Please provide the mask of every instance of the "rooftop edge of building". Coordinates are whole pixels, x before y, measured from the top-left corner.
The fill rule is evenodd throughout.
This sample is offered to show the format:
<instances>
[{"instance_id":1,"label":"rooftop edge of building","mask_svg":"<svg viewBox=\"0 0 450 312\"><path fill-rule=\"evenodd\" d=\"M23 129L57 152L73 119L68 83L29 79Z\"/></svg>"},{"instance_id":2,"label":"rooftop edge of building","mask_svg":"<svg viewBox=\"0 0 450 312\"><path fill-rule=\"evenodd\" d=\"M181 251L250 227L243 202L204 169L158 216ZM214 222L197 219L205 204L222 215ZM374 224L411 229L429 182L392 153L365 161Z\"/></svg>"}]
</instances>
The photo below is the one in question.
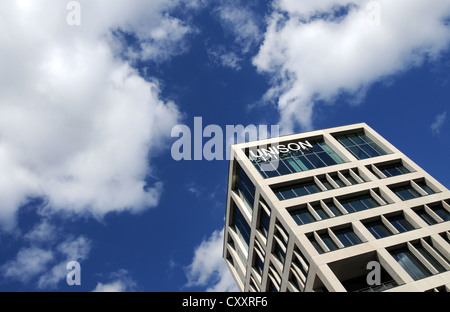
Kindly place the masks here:
<instances>
[{"instance_id":1,"label":"rooftop edge of building","mask_svg":"<svg viewBox=\"0 0 450 312\"><path fill-rule=\"evenodd\" d=\"M368 124L363 122L345 125L332 127L322 129L312 130L302 132L283 135L278 136L265 139L254 140L252 141L233 144L231 145L231 149L239 149L251 147L261 145L267 145L277 143L283 141L289 141L297 139L304 137L311 137L318 136L326 132L344 132L348 130L354 130L360 128L365 128L374 131Z\"/></svg>"}]
</instances>

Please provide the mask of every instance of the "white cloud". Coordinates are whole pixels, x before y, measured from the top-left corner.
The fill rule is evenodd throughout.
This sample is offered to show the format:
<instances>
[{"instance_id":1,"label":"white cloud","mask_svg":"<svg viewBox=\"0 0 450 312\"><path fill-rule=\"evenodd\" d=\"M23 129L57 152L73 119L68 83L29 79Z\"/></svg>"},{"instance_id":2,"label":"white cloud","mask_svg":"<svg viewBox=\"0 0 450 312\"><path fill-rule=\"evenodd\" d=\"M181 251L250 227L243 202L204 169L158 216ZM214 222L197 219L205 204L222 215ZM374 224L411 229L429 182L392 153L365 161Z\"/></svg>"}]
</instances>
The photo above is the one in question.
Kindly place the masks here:
<instances>
[{"instance_id":1,"label":"white cloud","mask_svg":"<svg viewBox=\"0 0 450 312\"><path fill-rule=\"evenodd\" d=\"M312 129L315 105L319 100L332 102L341 94L350 94L362 99L366 90L374 83L387 77L391 77L421 64L427 59L435 59L447 48L450 41L450 29L443 20L450 15L450 2L445 0L419 1L400 0L396 1L382 0L376 1L380 8L380 26L375 26L369 19L374 12L367 8L368 1L334 0L320 1L308 0L302 1L280 0L275 2L274 11L270 18L264 41L253 63L260 72L268 73L272 79L272 87L266 94L265 99L277 102L281 117L280 123L284 128L284 132L290 132L297 124L306 129Z\"/></svg>"},{"instance_id":2,"label":"white cloud","mask_svg":"<svg viewBox=\"0 0 450 312\"><path fill-rule=\"evenodd\" d=\"M196 197L199 198L202 196L202 192L197 184L193 182L191 182L186 185L187 190Z\"/></svg>"},{"instance_id":3,"label":"white cloud","mask_svg":"<svg viewBox=\"0 0 450 312\"><path fill-rule=\"evenodd\" d=\"M45 271L48 264L50 262L54 259L54 255L52 251L46 250L40 248L34 247L30 247L28 248L22 248L18 253L15 259L7 262L1 267L1 271L5 277L13 279L18 280L24 283L28 282L30 279L41 273Z\"/></svg>"},{"instance_id":4,"label":"white cloud","mask_svg":"<svg viewBox=\"0 0 450 312\"><path fill-rule=\"evenodd\" d=\"M221 1L214 11L218 16L220 22L225 30L233 35L235 43L240 47L243 53L247 53L251 48L259 43L262 38L262 33L260 25L260 22L251 7L251 3L235 0L231 1L227 0L228 1Z\"/></svg>"},{"instance_id":5,"label":"white cloud","mask_svg":"<svg viewBox=\"0 0 450 312\"><path fill-rule=\"evenodd\" d=\"M241 63L244 59L242 57L238 56L238 54L232 51L228 51L224 46L216 46L218 47L209 48L207 51L209 59L213 64L222 66L230 68L237 71L241 70Z\"/></svg>"},{"instance_id":6,"label":"white cloud","mask_svg":"<svg viewBox=\"0 0 450 312\"><path fill-rule=\"evenodd\" d=\"M233 278L222 256L223 248L223 238L224 230L213 232L210 237L205 240L195 249L193 261L186 269L186 274L188 281L185 287L192 287L196 286L207 287L207 291L216 292L228 292L239 291Z\"/></svg>"},{"instance_id":7,"label":"white cloud","mask_svg":"<svg viewBox=\"0 0 450 312\"><path fill-rule=\"evenodd\" d=\"M62 280L64 280L69 272L67 269L67 263L71 261L76 261L80 262L81 269L82 271L82 266L83 260L87 259L91 249L92 242L84 236L80 236L76 238L70 238L59 244L55 248L59 255L63 257L63 260L56 264L50 269L40 276L37 284L38 288L44 289L53 288L57 288L58 283Z\"/></svg>"},{"instance_id":8,"label":"white cloud","mask_svg":"<svg viewBox=\"0 0 450 312\"><path fill-rule=\"evenodd\" d=\"M99 282L98 283L96 287L93 291L94 292L124 292L126 288L124 284L120 281L116 281L111 283L105 284L103 284Z\"/></svg>"},{"instance_id":9,"label":"white cloud","mask_svg":"<svg viewBox=\"0 0 450 312\"><path fill-rule=\"evenodd\" d=\"M433 134L435 135L439 134L442 127L446 121L447 119L447 111L446 111L442 113L438 115L437 115L434 121L431 125L430 127L432 131Z\"/></svg>"},{"instance_id":10,"label":"white cloud","mask_svg":"<svg viewBox=\"0 0 450 312\"><path fill-rule=\"evenodd\" d=\"M251 45L258 43L262 36L261 30L259 26L259 22L251 8L240 1L222 1L221 5L218 8L219 17L224 27L233 33L235 37L235 41L243 47L243 51L247 52Z\"/></svg>"},{"instance_id":11,"label":"white cloud","mask_svg":"<svg viewBox=\"0 0 450 312\"><path fill-rule=\"evenodd\" d=\"M83 236L69 238L53 247L51 243L46 247L38 247L34 245L20 249L14 259L6 262L0 269L0 271L4 277L19 281L23 283L28 283L34 278L36 278L38 289L44 289L57 288L59 282L65 279L69 272L66 267L68 262L73 261L77 261L81 262L87 259L91 249L91 241ZM29 236L25 235L26 239L33 243L48 243L52 239L42 240L49 237L46 235L42 236L37 234L42 227L42 223L29 233Z\"/></svg>"},{"instance_id":12,"label":"white cloud","mask_svg":"<svg viewBox=\"0 0 450 312\"><path fill-rule=\"evenodd\" d=\"M20 2L9 0L0 2L0 29L9 29L0 33L0 59L4 60L0 74L0 210L0 227L6 230L14 229L17 209L31 197L45 197L47 211L66 211L100 217L109 212L126 210L136 212L157 205L162 188L161 182L146 186L145 177L153 174L148 159L154 155L179 119L180 115L175 103L162 101L157 82L146 81L127 63L115 57L120 42L111 34L111 30L120 30L133 35L141 46L134 53L139 57L159 61L185 51L183 39L191 31L188 25L169 15L170 9L184 1L144 0L119 1L115 0L81 1L81 26L66 25L66 2L48 0L23 2L27 6L20 6ZM196 6L195 2L185 6Z\"/></svg>"},{"instance_id":13,"label":"white cloud","mask_svg":"<svg viewBox=\"0 0 450 312\"><path fill-rule=\"evenodd\" d=\"M40 223L34 226L29 232L24 235L24 239L30 242L34 243L38 243L49 242L55 239L56 237L57 230L55 226L51 224L48 220L44 219Z\"/></svg>"},{"instance_id":14,"label":"white cloud","mask_svg":"<svg viewBox=\"0 0 450 312\"><path fill-rule=\"evenodd\" d=\"M127 270L122 269L116 272L109 274L109 277L114 280L108 283L104 283L98 282L96 288L92 292L129 292L134 291L136 287L136 283L131 279Z\"/></svg>"}]
</instances>

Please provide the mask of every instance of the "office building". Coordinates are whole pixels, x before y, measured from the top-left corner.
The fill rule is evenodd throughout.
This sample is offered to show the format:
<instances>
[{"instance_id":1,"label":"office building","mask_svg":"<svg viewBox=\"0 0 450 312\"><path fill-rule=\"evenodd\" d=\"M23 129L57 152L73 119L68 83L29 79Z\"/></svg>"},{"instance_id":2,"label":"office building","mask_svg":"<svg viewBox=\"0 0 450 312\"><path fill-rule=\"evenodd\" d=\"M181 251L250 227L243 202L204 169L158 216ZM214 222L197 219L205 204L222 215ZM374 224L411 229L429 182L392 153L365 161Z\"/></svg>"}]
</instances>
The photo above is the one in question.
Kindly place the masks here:
<instances>
[{"instance_id":1,"label":"office building","mask_svg":"<svg viewBox=\"0 0 450 312\"><path fill-rule=\"evenodd\" d=\"M367 125L361 123L233 145L231 149L229 172L223 256L241 291L262 292L300 292L409 291L450 291L450 191ZM443 158L442 165L449 166Z\"/></svg>"}]
</instances>

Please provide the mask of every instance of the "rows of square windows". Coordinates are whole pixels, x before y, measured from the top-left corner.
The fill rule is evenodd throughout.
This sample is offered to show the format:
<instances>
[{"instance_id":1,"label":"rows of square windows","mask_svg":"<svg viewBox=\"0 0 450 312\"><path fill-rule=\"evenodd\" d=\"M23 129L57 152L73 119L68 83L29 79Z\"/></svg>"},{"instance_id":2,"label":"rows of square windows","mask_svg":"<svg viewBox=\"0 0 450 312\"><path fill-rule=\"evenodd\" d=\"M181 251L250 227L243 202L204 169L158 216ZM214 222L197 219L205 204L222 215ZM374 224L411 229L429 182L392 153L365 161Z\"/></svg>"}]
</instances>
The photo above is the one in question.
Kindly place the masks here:
<instances>
[{"instance_id":1,"label":"rows of square windows","mask_svg":"<svg viewBox=\"0 0 450 312\"><path fill-rule=\"evenodd\" d=\"M365 182L368 177L362 177L357 168L346 170L314 177L308 181L302 181L291 186L277 187L271 187L279 200L283 200L295 197L307 195L332 189L339 187L343 187ZM306 213L304 217L310 219L305 221L301 219L295 218L298 223L302 224L310 222L357 211L378 206L376 201L366 196L366 198L359 198L352 202L346 202L342 205L346 206L344 210L337 208L335 204L331 203L311 209L320 215L319 218L312 217ZM420 179L389 186L388 186L400 199L407 200L427 195L434 194L436 191L426 183L424 179ZM236 187L239 196L243 199L244 203L250 214L252 214L255 191L255 187L242 168L239 165ZM403 174L411 172L399 161L392 163L375 165L371 165L372 172L376 168L376 174L381 178ZM378 200L378 204L384 204L381 202ZM311 212L313 217L315 212Z\"/></svg>"},{"instance_id":2,"label":"rows of square windows","mask_svg":"<svg viewBox=\"0 0 450 312\"><path fill-rule=\"evenodd\" d=\"M266 291L272 292L276 292L280 291L281 281L280 273L285 269L286 255L289 239L288 233L277 219L274 226L274 233L271 252L274 258L268 263L268 276L267 280ZM295 247L291 261L289 280L293 288L299 291L303 291L306 281L307 272L309 268L309 263L300 251L298 247ZM259 241L258 236L255 236L254 246L254 250L252 266L256 274L250 276L250 291L260 291L265 262L266 262L266 254L263 246L264 244ZM270 217L270 211L262 197L259 209L259 224L257 228L264 238L267 238L268 228Z\"/></svg>"},{"instance_id":3,"label":"rows of square windows","mask_svg":"<svg viewBox=\"0 0 450 312\"><path fill-rule=\"evenodd\" d=\"M397 262L401 268L414 280L418 280L438 274L450 271L450 258L448 241L449 231L438 234L416 239L403 243L393 245L386 248L387 254L376 251L372 251L354 256L350 262L348 259L342 259L328 264L329 267L339 280L344 288L348 291L367 292L375 292L384 291L403 284L401 274L397 274L395 280L391 274L394 271L400 273L397 268L393 268L393 262ZM367 271L363 270L371 263L378 263L379 267L379 279L377 284L372 286L368 285L368 278ZM322 291L328 290L320 283L317 290ZM438 287L440 289L432 289L429 291L446 291L446 288ZM444 238L446 242L440 240L438 235ZM386 257L391 257L393 261L389 261ZM336 239L338 242L337 235L333 235ZM333 229L332 233L338 232Z\"/></svg>"},{"instance_id":4,"label":"rows of square windows","mask_svg":"<svg viewBox=\"0 0 450 312\"><path fill-rule=\"evenodd\" d=\"M279 200L284 200L303 196L325 191L366 182L366 181L359 173L358 168L352 168L354 169L345 170L312 177L308 179L299 181L294 184L279 187L275 185L271 187L273 191Z\"/></svg>"},{"instance_id":5,"label":"rows of square windows","mask_svg":"<svg viewBox=\"0 0 450 312\"><path fill-rule=\"evenodd\" d=\"M334 137L353 155L353 156L359 160L380 156L388 154L385 150L384 150L364 133L363 132L359 132L346 135L342 135Z\"/></svg>"},{"instance_id":6,"label":"rows of square windows","mask_svg":"<svg viewBox=\"0 0 450 312\"><path fill-rule=\"evenodd\" d=\"M448 252L449 246L443 246L430 236L394 246L388 247L387 250L393 258L408 274L414 280L418 280L438 274L450 271L450 256ZM312 244L320 254L342 248L359 244L361 241L352 229L351 224L345 227L337 229L329 229L325 232L315 232L307 234ZM390 288L398 286L397 283L387 276L386 281ZM369 287L359 291L379 291L386 290L386 287L377 288ZM446 232L439 234L449 242L448 238L450 234ZM346 289L351 285L354 281L349 280L342 283L346 285Z\"/></svg>"},{"instance_id":7,"label":"rows of square windows","mask_svg":"<svg viewBox=\"0 0 450 312\"><path fill-rule=\"evenodd\" d=\"M279 156L270 155L266 155L270 160L264 159L267 157L257 157L251 160L256 169L258 170L263 178L268 178L325 167L344 163L345 161L322 139L318 140L309 140L312 148L305 150L290 151L285 153L280 153ZM365 134L363 130L355 133L346 135L334 135L337 141L350 152L353 156L359 160L369 158L386 155L388 153ZM275 157L276 162L274 167L271 157Z\"/></svg>"},{"instance_id":8,"label":"rows of square windows","mask_svg":"<svg viewBox=\"0 0 450 312\"><path fill-rule=\"evenodd\" d=\"M398 184L392 185L388 185L391 191L395 193L400 199L404 201L424 196L429 195L436 193L436 191L432 188L429 185L424 179L418 179L410 181L404 182Z\"/></svg>"},{"instance_id":9,"label":"rows of square windows","mask_svg":"<svg viewBox=\"0 0 450 312\"><path fill-rule=\"evenodd\" d=\"M310 214L307 219L315 221L372 208L386 204L378 189L374 189L361 195L350 197L333 198L315 203L308 203L306 207ZM357 234L353 232L351 228L329 230L328 234L318 233L321 243L317 243L324 253L335 249L333 243L339 248L359 244L361 241ZM427 224L433 224L449 220L449 200L443 202L412 208ZM403 200L407 200L436 192L428 185L424 179L417 179L406 184L387 186ZM371 222L378 221L389 230L387 231L381 230L379 238L383 235L390 235L400 233L414 228L404 217L390 215L381 217ZM248 252L248 244L250 236L250 227L238 208L233 217L232 226ZM270 216L270 208L265 203L260 207L266 207L258 212L259 220L258 230L267 238ZM275 240L272 252L277 259L284 264L286 253L286 244L283 249ZM275 275L276 270L273 263L269 263L272 276L269 280L267 290L280 289L276 282L280 280ZM301 291L302 279L298 273L298 268L295 272L291 267L290 282ZM401 174L409 173L409 169L401 170L401 163L387 166L376 166L380 170L395 170ZM242 262L246 263L246 256L242 252L237 254ZM240 278L245 278L245 273L237 267L237 272ZM375 223L367 226L370 232L375 233ZM381 179L389 176L383 173L384 177L375 173ZM251 276L251 284L254 284L254 278ZM405 192L409 192L410 196L405 196ZM448 242L448 235L444 237ZM297 222L303 224L310 222ZM305 220L304 216L299 218ZM304 273L303 279L307 277Z\"/></svg>"},{"instance_id":10,"label":"rows of square windows","mask_svg":"<svg viewBox=\"0 0 450 312\"><path fill-rule=\"evenodd\" d=\"M369 165L366 167L376 176L381 179L405 174L413 172L413 169L408 166L407 168L401 159L389 162Z\"/></svg>"},{"instance_id":11,"label":"rows of square windows","mask_svg":"<svg viewBox=\"0 0 450 312\"><path fill-rule=\"evenodd\" d=\"M307 204L291 210L290 213L294 220L298 225L302 225L322 220L347 214L374 208L386 204L386 201L381 196L378 189L373 189L360 194L349 197L335 198L331 198L326 200L322 200L318 202L308 203Z\"/></svg>"},{"instance_id":12,"label":"rows of square windows","mask_svg":"<svg viewBox=\"0 0 450 312\"><path fill-rule=\"evenodd\" d=\"M354 232L351 225L341 227L324 229L308 233L307 236L312 244L319 253L323 253L362 243L360 236ZM408 216L403 212L397 212L386 215L383 215L361 221L362 223L375 238L378 239L416 229L418 226L413 224ZM440 201L435 203L412 208L414 212L430 225L450 220L450 205L445 201Z\"/></svg>"},{"instance_id":13,"label":"rows of square windows","mask_svg":"<svg viewBox=\"0 0 450 312\"><path fill-rule=\"evenodd\" d=\"M357 245L363 242L355 232L352 225L348 224L334 228L330 228L318 231L315 231L307 234L308 238L319 254L332 251L339 249L356 245Z\"/></svg>"},{"instance_id":14,"label":"rows of square windows","mask_svg":"<svg viewBox=\"0 0 450 312\"><path fill-rule=\"evenodd\" d=\"M298 225L302 225L346 214L353 213L385 205L389 203L381 194L379 189L373 189L363 193L351 196L346 196L327 199L316 202L309 203L293 209L289 209L290 213L294 220ZM435 192L424 179L418 179L413 181L409 181L405 183L387 186L403 201L428 195L434 194ZM432 218L429 222L433 222Z\"/></svg>"},{"instance_id":15,"label":"rows of square windows","mask_svg":"<svg viewBox=\"0 0 450 312\"><path fill-rule=\"evenodd\" d=\"M437 274L449 271L450 269L450 261L448 255L448 251L444 252L449 248L442 248L436 241L429 237L428 237L388 248L388 251L401 267L410 275L413 280L418 280Z\"/></svg>"},{"instance_id":16,"label":"rows of square windows","mask_svg":"<svg viewBox=\"0 0 450 312\"><path fill-rule=\"evenodd\" d=\"M369 181L368 177L359 173L356 167L351 169L316 176L285 186L271 186L271 188L279 200L284 200L303 196L325 191L353 185ZM382 164L373 164L366 167L380 179L404 174L411 173L413 169L408 169L400 159L395 161ZM414 184L397 186L393 188L401 198L405 200L411 198L425 195L424 192L431 194L436 192L421 180Z\"/></svg>"},{"instance_id":17,"label":"rows of square windows","mask_svg":"<svg viewBox=\"0 0 450 312\"><path fill-rule=\"evenodd\" d=\"M230 235L228 238L228 246L232 249L239 260L239 264L233 257L229 253L226 260L234 267L238 276L243 284L245 284L246 271L242 270L241 267L245 267L247 263L248 251L251 233L251 229L240 210L234 202L232 202L230 227L238 238L240 242L239 246L244 246L245 254L241 249L241 247L237 247ZM269 264L268 278L267 283L267 291L279 291L281 280L278 270L283 270L286 257L287 246L289 238L287 232L279 222L276 222L274 232L272 251L274 258ZM250 289L254 291L260 291L259 285L262 281L262 276L264 269L266 254L263 245L255 235L252 267L257 274L250 274ZM270 209L261 197L258 210L259 218L259 224L257 228L262 236L267 239L270 221ZM272 262L276 259L277 263Z\"/></svg>"},{"instance_id":18,"label":"rows of square windows","mask_svg":"<svg viewBox=\"0 0 450 312\"><path fill-rule=\"evenodd\" d=\"M428 238L398 246L387 248L397 262L416 280L447 271L450 269L448 257L435 247L435 243ZM319 253L329 252L338 249L356 245L363 242L350 224L306 234ZM408 221L404 213L379 216L378 220L370 219L361 221L376 238L379 238L415 229L413 225ZM292 289L303 292L309 264L296 246L295 247L289 270L289 282ZM286 232L279 222L276 221L275 236L272 253L283 266L285 261L288 238ZM280 272L271 260L269 264L266 291L279 291L281 283ZM441 216L448 220L450 206L446 200L428 205L413 208L414 211L425 209L432 211L437 215ZM253 266L258 274L262 276L265 255L264 249L259 241L255 239L255 253ZM250 290L255 291L261 291L260 287L251 274L250 279ZM235 266L237 274L244 284L245 274L239 267ZM387 232L375 228L375 221L381 221ZM440 235L450 244L450 235L447 231ZM232 257L228 255L228 260L233 263ZM233 242L228 243L235 249Z\"/></svg>"},{"instance_id":19,"label":"rows of square windows","mask_svg":"<svg viewBox=\"0 0 450 312\"><path fill-rule=\"evenodd\" d=\"M415 228L405 216L404 213L395 213L388 215L384 216L384 215L369 219L370 220L363 220L362 222L369 231L374 237L378 239L408 231L414 230Z\"/></svg>"}]
</instances>

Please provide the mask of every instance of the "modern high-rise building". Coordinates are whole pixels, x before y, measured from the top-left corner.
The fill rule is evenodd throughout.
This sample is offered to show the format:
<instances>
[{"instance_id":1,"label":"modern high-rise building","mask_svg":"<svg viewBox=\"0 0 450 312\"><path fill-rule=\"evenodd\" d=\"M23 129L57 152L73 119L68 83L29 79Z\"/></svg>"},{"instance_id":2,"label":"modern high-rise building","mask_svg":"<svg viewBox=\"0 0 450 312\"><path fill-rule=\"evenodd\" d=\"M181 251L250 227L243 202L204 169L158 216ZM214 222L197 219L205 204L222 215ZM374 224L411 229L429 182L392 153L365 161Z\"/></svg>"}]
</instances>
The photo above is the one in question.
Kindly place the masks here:
<instances>
[{"instance_id":1,"label":"modern high-rise building","mask_svg":"<svg viewBox=\"0 0 450 312\"><path fill-rule=\"evenodd\" d=\"M450 191L364 123L345 126L234 145L231 149L229 173L223 256L241 291L262 292L276 292L411 291L450 291Z\"/></svg>"}]
</instances>

